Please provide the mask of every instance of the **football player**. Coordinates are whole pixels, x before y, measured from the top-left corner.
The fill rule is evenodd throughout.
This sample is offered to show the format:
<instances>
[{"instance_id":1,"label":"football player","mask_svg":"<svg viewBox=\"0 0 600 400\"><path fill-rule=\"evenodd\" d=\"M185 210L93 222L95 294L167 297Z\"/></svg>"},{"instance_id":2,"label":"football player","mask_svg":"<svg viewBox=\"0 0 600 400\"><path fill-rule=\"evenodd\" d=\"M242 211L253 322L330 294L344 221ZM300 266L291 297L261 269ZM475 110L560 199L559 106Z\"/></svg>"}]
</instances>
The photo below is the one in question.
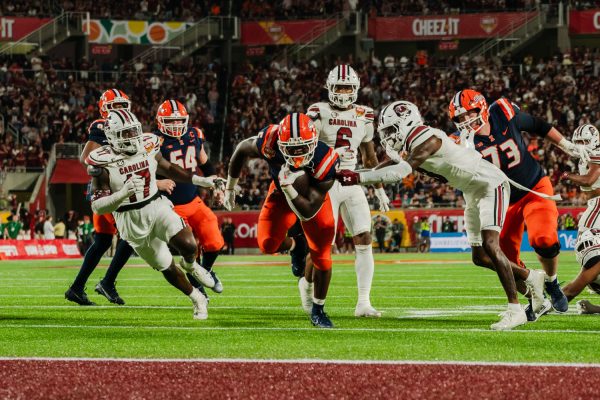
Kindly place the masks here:
<instances>
[{"instance_id":1,"label":"football player","mask_svg":"<svg viewBox=\"0 0 600 400\"><path fill-rule=\"evenodd\" d=\"M500 236L501 248L511 262L524 266L520 256L520 249L524 230L526 224L530 244L536 252L546 274L545 281L546 291L550 294L553 307L557 312L567 312L568 302L561 290L557 277L558 256L560 249L557 231L558 211L555 202L547 198L553 194L553 187L540 165L527 150L527 146L521 133L523 131L546 138L571 156L579 158L586 155L584 148L569 141L556 129L544 120L525 113L505 98L501 98L488 106L487 102L482 94L472 89L466 89L456 93L449 106L449 116L455 124L465 145L474 147L485 159L504 171L515 187L510 196L510 203L506 216L506 222ZM481 266L488 266L480 248L472 254L474 263ZM546 198L531 192L545 193Z\"/></svg>"},{"instance_id":2,"label":"football player","mask_svg":"<svg viewBox=\"0 0 600 400\"><path fill-rule=\"evenodd\" d=\"M171 162L193 173L199 168L205 177L216 177L216 171L214 167L209 161L203 145L205 138L201 129L194 127L188 127L189 116L183 104L175 100L166 100L159 106L156 116L158 128L155 132L162 140L160 149L163 157ZM217 293L222 293L223 286L212 269L214 263L224 245L224 240L221 233L216 215L212 211L199 197L196 185L190 184L177 184L167 197L174 205L175 212L182 217L191 228L200 245L199 256L201 252L201 266L211 273L216 285L211 289ZM213 194L218 201L222 201L223 191L216 188ZM188 275L188 279L198 288L198 282L194 282L194 278Z\"/></svg>"},{"instance_id":3,"label":"football player","mask_svg":"<svg viewBox=\"0 0 600 400\"><path fill-rule=\"evenodd\" d=\"M575 248L577 261L581 266L581 270L577 277L563 288L564 293L569 301L579 295L587 285L592 292L600 294L600 229L593 228L589 228L580 233ZM581 300L577 302L577 309L580 314L596 314L600 313L600 306L592 304L589 300Z\"/></svg>"},{"instance_id":4,"label":"football player","mask_svg":"<svg viewBox=\"0 0 600 400\"><path fill-rule=\"evenodd\" d=\"M527 322L527 317L518 300L514 272L528 285L532 295L534 312L540 312L543 306L543 276L542 272L521 270L517 265L513 268L499 246L499 235L502 228L510 194L510 187L506 175L496 167L484 161L478 152L459 146L442 131L425 125L417 108L414 104L404 101L398 101L385 106L379 116L378 132L392 161L380 165L377 169L360 172L348 170L340 170L337 177L343 185L383 183L397 183L418 167L445 178L449 184L462 191L466 202L464 214L468 239L472 247L481 247L496 272L505 291L508 301L508 307L500 321L491 325L492 330L509 330ZM399 155L406 151L406 161Z\"/></svg>"},{"instance_id":5,"label":"football player","mask_svg":"<svg viewBox=\"0 0 600 400\"><path fill-rule=\"evenodd\" d=\"M323 102L315 103L308 108L307 114L315 123L320 140L336 150L340 156L340 168L354 170L356 167L358 150L360 149L363 165L368 168L375 167L378 163L373 141L374 126L373 125L374 113L371 108L355 104L361 82L355 71L348 65L339 65L330 71L326 83L326 87L328 91L329 103ZM342 187L337 181L329 193L336 222L340 213L347 230L351 233L355 247L355 268L358 290L358 300L355 310L355 317L380 317L381 313L371 306L370 293L374 272L374 260L372 248L370 207L363 189L359 186ZM388 211L390 202L382 185L376 184L375 193L379 201L381 211ZM307 282L301 280L300 287L308 287Z\"/></svg>"},{"instance_id":6,"label":"football player","mask_svg":"<svg viewBox=\"0 0 600 400\"><path fill-rule=\"evenodd\" d=\"M157 172L176 181L211 188L215 186L215 178L199 176L165 160L160 153L158 136L150 134L143 134L141 125L135 116L128 110L120 109L111 111L105 123L105 133L109 144L92 151L86 159L92 178L92 209L99 215L113 213L117 228L121 235L149 265L161 272L169 283L191 298L194 310L193 319L206 319L208 315L207 310L207 300L198 289L192 286L175 264L167 243L182 254L181 268L207 287L213 287L215 282L211 274L196 263L197 247L193 233L180 216L174 212L172 203L161 195L156 183Z\"/></svg>"},{"instance_id":7,"label":"football player","mask_svg":"<svg viewBox=\"0 0 600 400\"><path fill-rule=\"evenodd\" d=\"M561 180L568 180L575 184L580 186L582 191L586 194L587 202L587 208L581 217L578 228L579 235L586 230L594 228L600 229L600 188L600 134L597 128L590 124L585 124L578 127L573 134L573 142L578 145L584 146L589 152L589 161L585 159L580 159L578 165L579 174L564 172L561 176Z\"/></svg>"},{"instance_id":8,"label":"football player","mask_svg":"<svg viewBox=\"0 0 600 400\"><path fill-rule=\"evenodd\" d=\"M331 244L335 235L335 223L328 191L333 187L336 167L339 162L338 155L324 143L319 141L314 123L306 114L294 113L287 116L277 125L268 125L258 135L242 141L236 148L230 161L224 202L226 209L232 209L235 203L235 188L243 166L248 158L263 158L268 162L272 179L268 194L259 215L258 228L258 245L262 252L268 254L290 250L294 244L294 240L285 234L299 218L308 243L310 256L314 267L312 275L304 277L310 282L314 282L314 294L311 312L311 321L313 325L323 328L332 328L333 324L323 309L331 276ZM293 183L301 177L307 178L308 182L305 193L298 193Z\"/></svg>"}]
</instances>

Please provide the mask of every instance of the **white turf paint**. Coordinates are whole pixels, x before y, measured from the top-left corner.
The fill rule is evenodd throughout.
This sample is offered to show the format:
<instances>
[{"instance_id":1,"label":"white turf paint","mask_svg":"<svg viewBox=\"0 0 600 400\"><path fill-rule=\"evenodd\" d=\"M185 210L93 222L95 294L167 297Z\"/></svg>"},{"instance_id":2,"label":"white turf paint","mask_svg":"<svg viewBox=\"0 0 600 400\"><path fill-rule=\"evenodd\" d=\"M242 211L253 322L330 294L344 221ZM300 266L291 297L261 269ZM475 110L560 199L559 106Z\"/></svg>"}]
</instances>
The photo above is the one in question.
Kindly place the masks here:
<instances>
[{"instance_id":1,"label":"white turf paint","mask_svg":"<svg viewBox=\"0 0 600 400\"><path fill-rule=\"evenodd\" d=\"M121 363L232 363L260 363L289 364L321 364L326 365L330 364L341 365L387 365L410 366L414 365L435 366L445 365L450 366L495 366L518 367L561 367L584 368L600 368L600 363L558 363L536 362L500 362L478 361L446 361L402 360L338 360L316 359L255 359L233 358L191 358L187 359L165 358L94 358L82 357L83 358L72 357L0 357L0 361L33 361L56 362L105 362L110 363L114 362Z\"/></svg>"},{"instance_id":2,"label":"white turf paint","mask_svg":"<svg viewBox=\"0 0 600 400\"><path fill-rule=\"evenodd\" d=\"M319 329L312 327L287 327L283 328L250 326L246 327L193 326L136 325L73 325L51 324L8 324L4 325L0 325L0 330L5 329L74 329L81 330L85 329L100 330L115 330L119 329L132 330L159 330L182 331L256 331L289 332L312 332L318 334L326 334L330 332L336 333L341 332L400 333L487 333L496 335L505 334L538 334L542 333L551 334L591 334L596 335L600 334L600 330L550 329L532 329L528 330L520 329L516 329L509 331L493 331L489 329L477 328L341 328Z\"/></svg>"},{"instance_id":3,"label":"white turf paint","mask_svg":"<svg viewBox=\"0 0 600 400\"><path fill-rule=\"evenodd\" d=\"M413 298L426 299L483 299L506 299L506 296L473 295L426 295L424 294L411 296L407 295L397 296L377 296L377 299L409 299ZM47 295L41 294L14 294L8 295L0 294L0 298L64 298L64 294L51 294ZM146 299L147 298L182 298L182 295L127 295L127 299L132 298ZM262 296L233 296L227 295L226 299L237 298L299 298L299 295L291 296L272 296L266 295ZM336 296L336 298L355 298L356 296Z\"/></svg>"}]
</instances>

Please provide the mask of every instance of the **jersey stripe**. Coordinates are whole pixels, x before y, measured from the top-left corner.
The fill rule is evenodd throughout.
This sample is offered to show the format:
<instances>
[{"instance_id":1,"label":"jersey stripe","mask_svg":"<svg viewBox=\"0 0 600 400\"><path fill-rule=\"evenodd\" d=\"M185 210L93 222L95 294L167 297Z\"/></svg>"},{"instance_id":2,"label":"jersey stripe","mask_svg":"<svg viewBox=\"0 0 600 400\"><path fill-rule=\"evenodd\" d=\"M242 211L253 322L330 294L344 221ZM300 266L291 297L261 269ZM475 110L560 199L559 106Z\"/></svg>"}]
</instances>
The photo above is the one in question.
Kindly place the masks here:
<instances>
[{"instance_id":1,"label":"jersey stripe","mask_svg":"<svg viewBox=\"0 0 600 400\"><path fill-rule=\"evenodd\" d=\"M200 139L204 140L204 136L202 130L196 127L192 128L195 129L197 134Z\"/></svg>"},{"instance_id":2,"label":"jersey stripe","mask_svg":"<svg viewBox=\"0 0 600 400\"><path fill-rule=\"evenodd\" d=\"M328 152L316 169L316 172L314 176L315 178L320 180L326 175L329 170L335 163L338 157L337 153L330 148Z\"/></svg>"},{"instance_id":3,"label":"jersey stripe","mask_svg":"<svg viewBox=\"0 0 600 400\"><path fill-rule=\"evenodd\" d=\"M410 148L415 139L423 134L428 131L428 127L423 125L419 126L415 127L417 128L413 128L413 130L408 136L406 142L406 150L407 148L410 152Z\"/></svg>"},{"instance_id":4,"label":"jersey stripe","mask_svg":"<svg viewBox=\"0 0 600 400\"><path fill-rule=\"evenodd\" d=\"M271 125L266 129L265 134L265 136L263 141L263 145L261 151L264 155L267 148L273 148L274 142L276 137L276 133L275 135L277 125Z\"/></svg>"},{"instance_id":5,"label":"jersey stripe","mask_svg":"<svg viewBox=\"0 0 600 400\"><path fill-rule=\"evenodd\" d=\"M592 212L590 213L588 217L584 223L584 227L592 227L594 222L600 211L600 201L597 201Z\"/></svg>"},{"instance_id":6,"label":"jersey stripe","mask_svg":"<svg viewBox=\"0 0 600 400\"><path fill-rule=\"evenodd\" d=\"M512 106L505 98L502 98L497 101L497 103L501 108L508 121L509 121L516 115Z\"/></svg>"}]
</instances>

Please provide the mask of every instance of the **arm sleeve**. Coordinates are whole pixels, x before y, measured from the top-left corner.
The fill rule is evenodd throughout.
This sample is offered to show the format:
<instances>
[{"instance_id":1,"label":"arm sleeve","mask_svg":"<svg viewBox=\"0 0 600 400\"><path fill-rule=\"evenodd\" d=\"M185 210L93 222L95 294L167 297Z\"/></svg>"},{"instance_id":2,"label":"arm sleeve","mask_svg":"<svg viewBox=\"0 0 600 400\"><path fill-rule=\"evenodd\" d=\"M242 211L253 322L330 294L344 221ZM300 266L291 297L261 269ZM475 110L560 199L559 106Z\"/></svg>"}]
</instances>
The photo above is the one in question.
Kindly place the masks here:
<instances>
[{"instance_id":1,"label":"arm sleeve","mask_svg":"<svg viewBox=\"0 0 600 400\"><path fill-rule=\"evenodd\" d=\"M207 162L203 164L199 167L205 177L210 177L208 176L216 175L216 170L210 161L207 161Z\"/></svg>"},{"instance_id":2,"label":"arm sleeve","mask_svg":"<svg viewBox=\"0 0 600 400\"><path fill-rule=\"evenodd\" d=\"M542 119L523 112L518 112L514 118L517 126L521 131L525 131L536 135L541 137L545 137L552 128L552 125L548 123Z\"/></svg>"}]
</instances>

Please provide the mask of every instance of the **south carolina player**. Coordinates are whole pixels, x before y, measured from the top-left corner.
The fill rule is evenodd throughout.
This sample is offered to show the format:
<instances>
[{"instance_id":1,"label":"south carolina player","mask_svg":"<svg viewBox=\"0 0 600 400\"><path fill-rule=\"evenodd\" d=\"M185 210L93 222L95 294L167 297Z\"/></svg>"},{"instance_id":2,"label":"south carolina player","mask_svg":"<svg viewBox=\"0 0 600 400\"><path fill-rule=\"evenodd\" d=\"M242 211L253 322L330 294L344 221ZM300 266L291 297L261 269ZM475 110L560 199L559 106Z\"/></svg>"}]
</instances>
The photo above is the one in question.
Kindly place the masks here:
<instances>
[{"instance_id":1,"label":"south carolina player","mask_svg":"<svg viewBox=\"0 0 600 400\"><path fill-rule=\"evenodd\" d=\"M306 276L307 281L314 281L314 294L310 320L316 327L329 328L334 327L324 310L324 304L331 276L331 244L335 235L335 224L328 192L333 185L336 167L339 161L337 154L323 142L319 141L314 124L307 115L299 113L294 113L287 116L277 125L269 125L256 136L244 140L236 148L230 162L225 195L225 207L231 210L235 202L235 188L243 166L248 158L263 158L268 162L272 179L268 194L261 210L258 223L258 245L262 252L268 254L289 250L295 242L286 234L299 218L308 243L310 256L314 265L313 276ZM308 196L298 193L292 184L304 174L308 175Z\"/></svg>"},{"instance_id":2,"label":"south carolina player","mask_svg":"<svg viewBox=\"0 0 600 400\"><path fill-rule=\"evenodd\" d=\"M95 305L88 298L85 292L85 285L89 277L96 267L104 254L111 246L113 237L117 232L114 219L111 214L101 215L93 213L94 241L85 254L80 270L73 283L65 293L65 298L81 305ZM120 109L130 110L130 100L125 93L117 89L109 89L103 93L98 102L98 107L102 118L93 121L88 130L88 140L80 157L80 162L85 165L85 161L90 152L100 147L108 144L104 131L106 120L110 111ZM132 249L126 241L119 239L115 252L105 276L96 286L95 291L106 297L109 301L120 305L124 304L115 287L115 279L122 268L132 254Z\"/></svg>"},{"instance_id":3,"label":"south carolina player","mask_svg":"<svg viewBox=\"0 0 600 400\"><path fill-rule=\"evenodd\" d=\"M360 81L355 71L348 65L339 65L330 71L326 83L330 103L321 102L310 105L307 114L314 122L319 134L319 139L336 150L340 156L340 168L353 170L356 168L358 149L360 148L363 165L368 168L375 167L378 163L373 141L373 124L374 114L371 108L354 104L357 100ZM371 306L370 293L374 272L374 261L372 248L370 207L363 189L359 186L342 187L337 181L329 193L336 222L340 213L345 225L352 235L356 251L355 260L355 268L358 290L358 300L355 310L355 317L380 317L381 313ZM381 184L377 184L374 192L379 200L381 211L388 211L390 201ZM309 285L301 279L300 286L310 290Z\"/></svg>"},{"instance_id":4,"label":"south carolina player","mask_svg":"<svg viewBox=\"0 0 600 400\"><path fill-rule=\"evenodd\" d=\"M483 157L506 173L512 184L550 196L553 194L553 187L540 165L529 153L521 133L525 131L548 139L571 156L579 157L586 152L583 148L570 142L557 130L545 121L522 112L513 104L503 97L488 106L483 94L468 88L456 93L449 106L449 115L460 132L461 139L481 153ZM559 312L567 312L568 302L561 290L557 277L558 256L560 248L557 232L558 211L555 202L517 187L511 193L510 204L506 217L506 222L500 237L500 243L503 251L512 262L519 265L524 265L520 258L520 250L525 223L527 227L529 240L546 272L546 290L551 296L553 308ZM485 258L480 257L481 249L477 249L473 254L474 264L486 266Z\"/></svg>"},{"instance_id":5,"label":"south carolina player","mask_svg":"<svg viewBox=\"0 0 600 400\"><path fill-rule=\"evenodd\" d=\"M130 111L121 109L111 111L106 122L105 131L109 145L97 149L91 152L86 160L92 174L92 210L100 215L112 213L120 234L150 266L161 272L169 283L191 298L194 308L194 319L207 319L207 300L198 289L192 286L181 271L176 267L168 248L167 243L179 251L182 256L181 267L204 285L211 288L215 283L210 273L196 263L197 246L191 230L173 210L173 204L167 199L162 197L156 183L156 173L172 178L176 181L214 188L215 179L200 177L165 160L160 153L159 146L160 138L151 134L143 134L141 125L135 116Z\"/></svg>"},{"instance_id":6,"label":"south carolina player","mask_svg":"<svg viewBox=\"0 0 600 400\"><path fill-rule=\"evenodd\" d=\"M163 156L173 164L195 173L199 167L205 177L216 177L216 170L209 161L203 145L205 140L203 132L198 128L188 126L189 115L183 104L175 100L166 100L159 106L156 116L158 130L154 132L163 139L160 149ZM176 213L182 217L191 228L200 245L202 254L201 266L211 273L216 285L211 289L218 293L222 292L223 286L212 269L214 263L224 245L224 240L220 231L216 215L204 203L198 196L197 187L192 184L177 184L167 197L175 205L174 209ZM213 195L222 200L223 194L222 190L216 189ZM197 286L192 277L188 275L188 279Z\"/></svg>"},{"instance_id":7,"label":"south carolina player","mask_svg":"<svg viewBox=\"0 0 600 400\"><path fill-rule=\"evenodd\" d=\"M338 178L343 185L359 184L364 185L376 183L397 183L418 167L445 178L449 184L462 191L466 202L464 214L468 239L472 247L482 247L498 275L508 299L508 308L500 321L491 325L492 330L508 330L527 322L527 316L518 301L517 292L513 273L515 273L529 285L534 296L534 311L539 312L543 304L543 274L518 268L513 268L499 246L499 233L502 228L510 194L510 187L506 175L496 167L484 161L478 152L459 146L442 131L425 125L417 108L414 104L404 101L397 101L385 107L380 113L378 128L382 142L386 147L388 154L395 164L384 163L374 170L359 172L344 170L339 171ZM407 157L406 162L399 155L406 151Z\"/></svg>"},{"instance_id":8,"label":"south carolina player","mask_svg":"<svg viewBox=\"0 0 600 400\"><path fill-rule=\"evenodd\" d=\"M576 243L575 248L577 262L581 265L581 270L577 277L563 288L564 293L569 301L570 301L580 294L587 285L595 293L600 294L600 229L590 228L581 232ZM580 314L596 314L600 313L600 306L592 304L589 300L581 300L577 302L577 309Z\"/></svg>"},{"instance_id":9,"label":"south carolina player","mask_svg":"<svg viewBox=\"0 0 600 400\"><path fill-rule=\"evenodd\" d=\"M573 134L573 142L578 145L584 146L589 152L590 160L580 159L578 165L579 174L564 172L561 176L561 180L568 180L575 184L580 186L582 191L586 194L587 202L587 208L581 217L578 228L580 234L586 230L595 228L600 230L600 134L597 128L590 124L585 124L578 127Z\"/></svg>"}]
</instances>

